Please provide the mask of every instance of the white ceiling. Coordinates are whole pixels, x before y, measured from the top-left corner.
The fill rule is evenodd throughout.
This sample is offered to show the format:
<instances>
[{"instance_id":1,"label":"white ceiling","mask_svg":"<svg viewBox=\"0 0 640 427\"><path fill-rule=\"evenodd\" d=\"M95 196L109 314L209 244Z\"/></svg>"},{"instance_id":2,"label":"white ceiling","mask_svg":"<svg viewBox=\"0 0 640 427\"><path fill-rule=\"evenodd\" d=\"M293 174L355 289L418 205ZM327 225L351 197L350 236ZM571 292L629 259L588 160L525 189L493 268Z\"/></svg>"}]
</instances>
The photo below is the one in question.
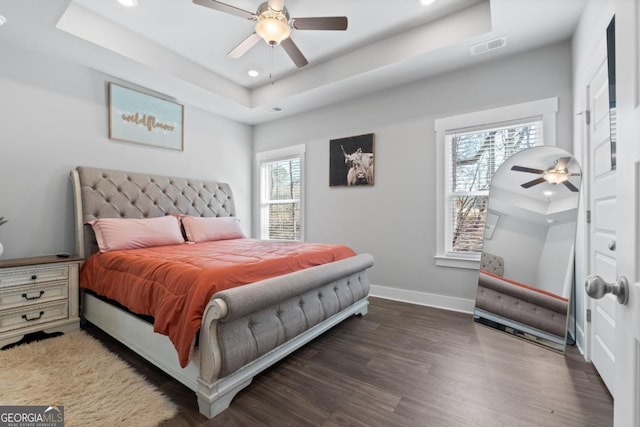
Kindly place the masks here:
<instances>
[{"instance_id":1,"label":"white ceiling","mask_svg":"<svg viewBox=\"0 0 640 427\"><path fill-rule=\"evenodd\" d=\"M283 117L455 69L570 39L586 0L438 0L431 6L422 6L419 0L288 0L284 3L292 17L305 17L346 15L349 19L348 31L293 31L291 36L310 62L308 66L298 70L279 46L273 49L261 42L240 59L230 59L225 54L253 31L253 22L193 4L191 0L139 0L136 8L125 8L115 0L0 0L0 15L7 17L7 23L0 27L0 40L83 64L111 76L242 122L254 124ZM504 48L476 56L469 55L469 46L504 36L507 42ZM225 0L230 5L254 12L261 0ZM252 78L246 74L250 68L260 71L260 77Z\"/></svg>"},{"instance_id":2,"label":"white ceiling","mask_svg":"<svg viewBox=\"0 0 640 427\"><path fill-rule=\"evenodd\" d=\"M224 55L254 31L255 22L193 4L190 0L140 0L135 10L122 7L117 1L73 0L74 3L121 26L126 29L150 39L187 59L216 73L239 85L250 88L258 87L269 83L268 75L271 68L276 78L296 72L295 68L281 48L272 49L265 43L260 43L239 60L228 58ZM395 34L411 29L439 17L481 1L473 0L440 1L429 8L420 5L418 1L397 1L392 14L388 13L388 2L360 0L352 1L328 0L320 1L286 0L286 6L292 17L321 16L346 16L351 18L348 31L293 31L292 38L312 64L316 64ZM254 13L261 0L223 0L228 4ZM253 79L246 74L249 69L260 70L261 78ZM188 22L188 31L184 30Z\"/></svg>"}]
</instances>

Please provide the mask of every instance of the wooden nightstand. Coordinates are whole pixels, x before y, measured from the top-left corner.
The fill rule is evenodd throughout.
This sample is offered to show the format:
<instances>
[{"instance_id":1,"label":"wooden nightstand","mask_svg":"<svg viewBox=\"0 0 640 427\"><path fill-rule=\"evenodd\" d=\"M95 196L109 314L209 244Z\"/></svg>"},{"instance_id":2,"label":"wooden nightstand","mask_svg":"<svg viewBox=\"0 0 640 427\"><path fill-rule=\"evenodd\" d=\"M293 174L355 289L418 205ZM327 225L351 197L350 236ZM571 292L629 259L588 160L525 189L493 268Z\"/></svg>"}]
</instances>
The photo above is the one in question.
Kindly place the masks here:
<instances>
[{"instance_id":1,"label":"wooden nightstand","mask_svg":"<svg viewBox=\"0 0 640 427\"><path fill-rule=\"evenodd\" d=\"M66 258L54 256L37 257L6 260L0 261L0 347L19 341L27 334L40 331L47 332L70 332L79 328L78 291L78 274L80 265L83 261L80 257L72 256Z\"/></svg>"}]
</instances>

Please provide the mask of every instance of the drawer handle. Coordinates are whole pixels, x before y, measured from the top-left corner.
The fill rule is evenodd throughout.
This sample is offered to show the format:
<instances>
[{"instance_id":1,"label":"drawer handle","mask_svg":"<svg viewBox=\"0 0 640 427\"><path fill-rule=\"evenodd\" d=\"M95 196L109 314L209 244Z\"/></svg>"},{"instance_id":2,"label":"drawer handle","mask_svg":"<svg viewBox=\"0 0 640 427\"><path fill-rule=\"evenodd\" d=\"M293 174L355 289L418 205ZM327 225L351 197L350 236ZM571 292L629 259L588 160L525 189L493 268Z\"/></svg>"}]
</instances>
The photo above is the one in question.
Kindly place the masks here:
<instances>
[{"instance_id":1,"label":"drawer handle","mask_svg":"<svg viewBox=\"0 0 640 427\"><path fill-rule=\"evenodd\" d=\"M46 292L42 290L36 295L34 296L28 296L28 294L27 293L23 293L22 296L24 298L27 300L33 300L41 298L41 296Z\"/></svg>"},{"instance_id":2,"label":"drawer handle","mask_svg":"<svg viewBox=\"0 0 640 427\"><path fill-rule=\"evenodd\" d=\"M32 321L39 320L44 315L44 311L40 311L38 316L36 317L29 318L26 314L21 316L23 317L22 318L27 321Z\"/></svg>"},{"instance_id":3,"label":"drawer handle","mask_svg":"<svg viewBox=\"0 0 640 427\"><path fill-rule=\"evenodd\" d=\"M32 275L31 278L31 280L37 280L37 275Z\"/></svg>"}]
</instances>

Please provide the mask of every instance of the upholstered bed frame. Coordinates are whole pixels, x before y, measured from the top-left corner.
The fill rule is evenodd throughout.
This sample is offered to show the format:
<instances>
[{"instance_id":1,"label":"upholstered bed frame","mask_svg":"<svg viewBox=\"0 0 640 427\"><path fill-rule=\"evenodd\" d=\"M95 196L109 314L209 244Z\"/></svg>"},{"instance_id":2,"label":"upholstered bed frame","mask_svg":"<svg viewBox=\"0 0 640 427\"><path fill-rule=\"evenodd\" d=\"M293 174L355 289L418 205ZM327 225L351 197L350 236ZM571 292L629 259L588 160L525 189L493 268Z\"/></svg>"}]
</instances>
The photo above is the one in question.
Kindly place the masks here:
<instances>
[{"instance_id":1,"label":"upholstered bed frame","mask_svg":"<svg viewBox=\"0 0 640 427\"><path fill-rule=\"evenodd\" d=\"M496 276L485 274L481 272L479 278L476 306L477 311L494 314L518 323L521 330L527 327L536 329L538 334L548 339L554 338L564 343L566 332L568 301L528 288L514 285L512 281L504 280Z\"/></svg>"},{"instance_id":2,"label":"upholstered bed frame","mask_svg":"<svg viewBox=\"0 0 640 427\"><path fill-rule=\"evenodd\" d=\"M235 394L250 383L255 375L351 315L367 313L369 284L366 270L373 265L373 258L366 253L354 257L220 292L214 295L205 309L197 347L188 365L180 368L176 351L167 337L153 332L153 325L122 309L107 303L89 293L83 293L81 307L83 318L99 327L197 393L199 411L210 419L227 408ZM76 244L79 255L85 258L98 250L92 228L85 223L93 219L117 217L138 218L163 216L169 214L183 214L195 216L235 216L234 197L228 184L83 167L79 167L71 172L76 223Z\"/></svg>"}]
</instances>

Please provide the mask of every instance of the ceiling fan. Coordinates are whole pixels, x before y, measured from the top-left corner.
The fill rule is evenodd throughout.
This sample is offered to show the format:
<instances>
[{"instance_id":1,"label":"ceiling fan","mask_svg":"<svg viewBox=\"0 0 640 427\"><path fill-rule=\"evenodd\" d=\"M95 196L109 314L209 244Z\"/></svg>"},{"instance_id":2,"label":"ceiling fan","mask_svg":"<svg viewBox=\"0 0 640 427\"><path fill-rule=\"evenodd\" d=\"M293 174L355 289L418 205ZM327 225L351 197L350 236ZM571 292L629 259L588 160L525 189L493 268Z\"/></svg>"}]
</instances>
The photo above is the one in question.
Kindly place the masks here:
<instances>
[{"instance_id":1,"label":"ceiling fan","mask_svg":"<svg viewBox=\"0 0 640 427\"><path fill-rule=\"evenodd\" d=\"M521 184L521 187L526 189L544 182L556 185L561 184L565 185L571 192L577 192L580 190L568 180L570 176L579 176L579 173L569 173L567 166L572 159L571 157L564 157L557 159L554 166L545 170L530 168L516 165L512 166L511 170L542 175L540 177L531 181Z\"/></svg>"},{"instance_id":2,"label":"ceiling fan","mask_svg":"<svg viewBox=\"0 0 640 427\"><path fill-rule=\"evenodd\" d=\"M238 58L242 56L260 40L264 40L268 45L275 46L280 44L298 68L308 65L308 61L290 37L291 29L302 30L334 30L343 31L347 29L348 21L346 16L290 18L288 10L284 6L284 0L269 0L262 3L254 13L214 0L192 0L194 4L199 5L230 14L249 20L256 21L255 31L226 55L232 58Z\"/></svg>"}]
</instances>

